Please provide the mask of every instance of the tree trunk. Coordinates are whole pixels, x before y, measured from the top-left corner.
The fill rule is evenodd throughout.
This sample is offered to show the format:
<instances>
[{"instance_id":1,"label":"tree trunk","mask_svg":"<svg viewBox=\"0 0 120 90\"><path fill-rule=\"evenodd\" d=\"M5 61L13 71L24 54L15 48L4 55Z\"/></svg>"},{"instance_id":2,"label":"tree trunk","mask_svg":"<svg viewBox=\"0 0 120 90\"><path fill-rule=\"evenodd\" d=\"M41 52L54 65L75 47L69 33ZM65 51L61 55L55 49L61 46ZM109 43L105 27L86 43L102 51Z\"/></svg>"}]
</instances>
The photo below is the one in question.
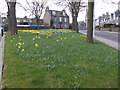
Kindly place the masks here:
<instances>
[{"instance_id":1,"label":"tree trunk","mask_svg":"<svg viewBox=\"0 0 120 90\"><path fill-rule=\"evenodd\" d=\"M74 28L75 26L75 30L78 34L78 27L77 16L75 18L74 24L75 22L74 26L75 24Z\"/></svg>"},{"instance_id":2,"label":"tree trunk","mask_svg":"<svg viewBox=\"0 0 120 90\"><path fill-rule=\"evenodd\" d=\"M13 35L17 34L17 28L16 15L16 11L15 6L16 8L16 2L10 2L12 1L9 2L5 1L7 2L8 12L7 18L8 24L8 31L9 31L11 35Z\"/></svg>"},{"instance_id":3,"label":"tree trunk","mask_svg":"<svg viewBox=\"0 0 120 90\"><path fill-rule=\"evenodd\" d=\"M39 30L39 18L36 18L37 23L36 21L37 25L37 30Z\"/></svg>"},{"instance_id":4,"label":"tree trunk","mask_svg":"<svg viewBox=\"0 0 120 90\"><path fill-rule=\"evenodd\" d=\"M9 11L11 10L8 10L7 20L8 24L8 31L11 32L11 28L10 17L10 12Z\"/></svg>"},{"instance_id":5,"label":"tree trunk","mask_svg":"<svg viewBox=\"0 0 120 90\"><path fill-rule=\"evenodd\" d=\"M72 19L72 30L75 31L75 20L73 16Z\"/></svg>"},{"instance_id":6,"label":"tree trunk","mask_svg":"<svg viewBox=\"0 0 120 90\"><path fill-rule=\"evenodd\" d=\"M13 35L17 34L17 28L16 15L16 9L15 11L16 2L11 2L10 5L10 23L11 27L10 25L11 29L10 27L11 31L10 29L11 35Z\"/></svg>"},{"instance_id":7,"label":"tree trunk","mask_svg":"<svg viewBox=\"0 0 120 90\"><path fill-rule=\"evenodd\" d=\"M12 2L7 2L8 11L7 14L7 18L8 28L9 33L11 29L10 16L10 3Z\"/></svg>"},{"instance_id":8,"label":"tree trunk","mask_svg":"<svg viewBox=\"0 0 120 90\"><path fill-rule=\"evenodd\" d=\"M93 2L88 2L88 16L87 29L87 42L89 43L93 43L93 19L94 7L94 0L93 1Z\"/></svg>"}]
</instances>

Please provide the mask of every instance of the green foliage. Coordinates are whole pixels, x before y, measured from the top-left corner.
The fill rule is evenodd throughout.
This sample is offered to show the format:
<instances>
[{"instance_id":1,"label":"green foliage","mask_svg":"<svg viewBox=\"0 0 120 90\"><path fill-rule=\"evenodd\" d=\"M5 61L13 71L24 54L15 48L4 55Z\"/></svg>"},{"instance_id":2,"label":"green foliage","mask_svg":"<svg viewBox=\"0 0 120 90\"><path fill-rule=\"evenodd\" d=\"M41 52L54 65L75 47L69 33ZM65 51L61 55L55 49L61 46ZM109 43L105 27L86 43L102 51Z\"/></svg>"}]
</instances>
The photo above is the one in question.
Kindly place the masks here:
<instances>
[{"instance_id":1,"label":"green foliage","mask_svg":"<svg viewBox=\"0 0 120 90\"><path fill-rule=\"evenodd\" d=\"M95 40L94 44L87 44L85 41L87 36L73 32L69 32L65 33L61 32L53 32L50 36L50 34L46 35L46 34L27 33L19 32L19 34L17 35L12 36L7 33L5 43L5 65L3 81L3 87L5 86L8 88L117 88L118 78L118 51L99 42ZM18 48L18 46L21 42L21 48ZM36 42L38 44L38 48L37 45L35 47ZM25 49L22 53L21 49Z\"/></svg>"}]
</instances>

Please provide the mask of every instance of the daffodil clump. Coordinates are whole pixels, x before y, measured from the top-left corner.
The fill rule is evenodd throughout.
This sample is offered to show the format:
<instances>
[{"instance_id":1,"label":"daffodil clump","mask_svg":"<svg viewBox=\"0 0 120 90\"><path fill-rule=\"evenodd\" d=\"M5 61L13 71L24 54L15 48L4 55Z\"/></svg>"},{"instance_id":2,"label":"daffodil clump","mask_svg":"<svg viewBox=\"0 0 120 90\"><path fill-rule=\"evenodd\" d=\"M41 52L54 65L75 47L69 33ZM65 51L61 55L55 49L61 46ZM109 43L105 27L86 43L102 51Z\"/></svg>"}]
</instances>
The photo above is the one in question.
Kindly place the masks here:
<instances>
[{"instance_id":1,"label":"daffodil clump","mask_svg":"<svg viewBox=\"0 0 120 90\"><path fill-rule=\"evenodd\" d=\"M55 30L57 29L50 29L48 30L19 30L17 31L26 32L35 33L39 33L44 35L47 34L59 33L63 33L74 32L70 30L59 29Z\"/></svg>"},{"instance_id":2,"label":"daffodil clump","mask_svg":"<svg viewBox=\"0 0 120 90\"><path fill-rule=\"evenodd\" d=\"M46 45L41 45L44 44L44 42L50 42L50 43L52 42L59 43L57 44L67 42L71 38L76 39L74 38L86 37L86 35L79 34L81 35L76 37L74 34L76 33L73 31L69 30L65 29L67 30L59 29L50 29L48 30L18 30L20 34L17 38L16 38L18 42L16 42L16 46L18 54L19 53L24 53L29 55L27 56L30 56L29 53L37 52L34 50L40 50L38 49L42 47L41 46L49 47ZM25 34L25 36L27 39L27 40L20 35ZM12 38L11 41L12 42L16 39L14 38ZM69 37L67 36L68 34L69 36Z\"/></svg>"}]
</instances>

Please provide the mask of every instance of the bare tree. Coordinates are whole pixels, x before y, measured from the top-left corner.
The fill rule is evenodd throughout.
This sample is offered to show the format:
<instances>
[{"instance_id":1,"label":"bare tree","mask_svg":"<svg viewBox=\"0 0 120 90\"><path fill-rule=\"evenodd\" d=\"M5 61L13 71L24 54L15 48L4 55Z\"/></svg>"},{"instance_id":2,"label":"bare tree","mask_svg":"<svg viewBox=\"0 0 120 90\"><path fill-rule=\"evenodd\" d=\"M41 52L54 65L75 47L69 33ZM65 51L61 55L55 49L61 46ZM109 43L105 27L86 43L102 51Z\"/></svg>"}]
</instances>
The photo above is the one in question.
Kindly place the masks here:
<instances>
[{"instance_id":1,"label":"bare tree","mask_svg":"<svg viewBox=\"0 0 120 90\"><path fill-rule=\"evenodd\" d=\"M90 1L92 0L88 0L88 14L87 18L88 16L87 27L87 42L89 43L93 43L93 22L94 8L94 0Z\"/></svg>"},{"instance_id":2,"label":"bare tree","mask_svg":"<svg viewBox=\"0 0 120 90\"><path fill-rule=\"evenodd\" d=\"M63 6L68 8L71 14L72 18L72 29L77 32L78 32L78 24L77 20L79 12L83 10L83 7L85 7L85 3L83 2L81 1L83 0L57 0L56 3L58 5Z\"/></svg>"},{"instance_id":3,"label":"bare tree","mask_svg":"<svg viewBox=\"0 0 120 90\"><path fill-rule=\"evenodd\" d=\"M42 14L43 14L45 7L46 9L46 5L48 1L49 0L36 0L32 2L30 2L27 0L26 1L27 4L28 5L24 6L20 3L18 3L19 6L23 8L26 12L28 12L35 17L36 23L39 27L40 24L40 20ZM38 27L37 29L39 29Z\"/></svg>"},{"instance_id":4,"label":"bare tree","mask_svg":"<svg viewBox=\"0 0 120 90\"><path fill-rule=\"evenodd\" d=\"M7 4L8 10L7 16L8 24L8 29L11 34L12 35L18 34L17 33L17 28L16 15L16 8L15 10L16 4L16 0L12 0L8 1L10 0L5 0Z\"/></svg>"}]
</instances>

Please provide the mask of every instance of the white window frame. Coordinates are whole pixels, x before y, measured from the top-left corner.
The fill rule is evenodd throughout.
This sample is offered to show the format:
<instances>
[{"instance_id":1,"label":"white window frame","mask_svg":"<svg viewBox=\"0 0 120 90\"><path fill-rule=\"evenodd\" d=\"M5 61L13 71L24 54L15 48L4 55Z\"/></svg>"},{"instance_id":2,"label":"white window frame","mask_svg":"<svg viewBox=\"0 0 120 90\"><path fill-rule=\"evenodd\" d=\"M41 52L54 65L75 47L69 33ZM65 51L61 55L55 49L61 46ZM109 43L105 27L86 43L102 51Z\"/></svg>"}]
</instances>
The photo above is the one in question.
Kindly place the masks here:
<instances>
[{"instance_id":1,"label":"white window frame","mask_svg":"<svg viewBox=\"0 0 120 90\"><path fill-rule=\"evenodd\" d=\"M63 16L66 16L65 12L63 12Z\"/></svg>"},{"instance_id":2,"label":"white window frame","mask_svg":"<svg viewBox=\"0 0 120 90\"><path fill-rule=\"evenodd\" d=\"M67 25L65 23L64 27L67 28Z\"/></svg>"},{"instance_id":3,"label":"white window frame","mask_svg":"<svg viewBox=\"0 0 120 90\"><path fill-rule=\"evenodd\" d=\"M67 22L67 18L64 18L64 22Z\"/></svg>"},{"instance_id":4,"label":"white window frame","mask_svg":"<svg viewBox=\"0 0 120 90\"><path fill-rule=\"evenodd\" d=\"M56 15L56 11L52 11L52 15Z\"/></svg>"},{"instance_id":5,"label":"white window frame","mask_svg":"<svg viewBox=\"0 0 120 90\"><path fill-rule=\"evenodd\" d=\"M23 22L27 22L27 20L23 20Z\"/></svg>"},{"instance_id":6,"label":"white window frame","mask_svg":"<svg viewBox=\"0 0 120 90\"><path fill-rule=\"evenodd\" d=\"M59 21L62 22L62 17L59 17Z\"/></svg>"},{"instance_id":7,"label":"white window frame","mask_svg":"<svg viewBox=\"0 0 120 90\"><path fill-rule=\"evenodd\" d=\"M18 22L20 22L19 18L17 21Z\"/></svg>"}]
</instances>

